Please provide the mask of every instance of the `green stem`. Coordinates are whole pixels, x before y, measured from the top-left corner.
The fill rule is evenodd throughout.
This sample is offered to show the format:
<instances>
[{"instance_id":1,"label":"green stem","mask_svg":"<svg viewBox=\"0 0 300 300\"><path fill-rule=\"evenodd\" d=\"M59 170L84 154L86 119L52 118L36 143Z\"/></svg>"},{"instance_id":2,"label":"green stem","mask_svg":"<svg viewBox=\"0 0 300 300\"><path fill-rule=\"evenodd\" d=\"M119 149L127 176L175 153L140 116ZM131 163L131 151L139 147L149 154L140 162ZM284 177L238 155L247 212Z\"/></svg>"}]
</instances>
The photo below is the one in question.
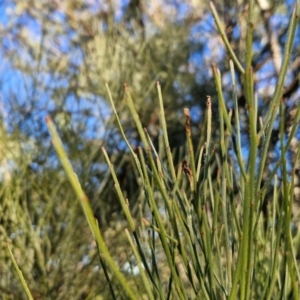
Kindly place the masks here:
<instances>
[{"instance_id":1,"label":"green stem","mask_svg":"<svg viewBox=\"0 0 300 300\"><path fill-rule=\"evenodd\" d=\"M112 271L129 298L134 300L137 299L135 294L128 284L124 276L120 271L117 266L114 260L111 256L107 248L104 240L94 216L91 206L87 197L83 191L79 182L77 176L74 172L70 162L64 149L55 127L51 119L47 118L46 120L48 128L52 137L52 142L72 186L78 199L79 199L82 207L90 228L98 247L99 253L105 260L111 270Z\"/></svg>"},{"instance_id":2,"label":"green stem","mask_svg":"<svg viewBox=\"0 0 300 300\"><path fill-rule=\"evenodd\" d=\"M210 4L211 10L213 15L220 35L224 43L226 48L230 55L232 59L236 65L239 71L243 74L245 72L240 62L239 61L230 45L230 43L224 30L224 25L222 25L219 17L213 2L210 2Z\"/></svg>"},{"instance_id":3,"label":"green stem","mask_svg":"<svg viewBox=\"0 0 300 300\"><path fill-rule=\"evenodd\" d=\"M162 96L161 89L159 82L157 82L157 87L159 99L160 113L160 117L163 134L165 145L168 162L169 167L171 171L171 175L174 183L175 181L176 183L176 175L173 160L171 150L170 148L168 136L166 122L164 109Z\"/></svg>"},{"instance_id":4,"label":"green stem","mask_svg":"<svg viewBox=\"0 0 300 300\"><path fill-rule=\"evenodd\" d=\"M10 248L8 242L7 244L7 248L12 261L15 268L15 270L16 270L22 285L25 292L29 300L33 300L33 298L27 284L22 272L19 267Z\"/></svg>"},{"instance_id":5,"label":"green stem","mask_svg":"<svg viewBox=\"0 0 300 300\"><path fill-rule=\"evenodd\" d=\"M264 170L270 141L274 122L277 115L277 111L279 106L283 91L283 87L285 80L288 66L290 59L291 53L293 46L295 34L299 22L299 18L300 4L298 0L293 9L288 30L287 39L281 67L278 79L274 93L272 101L270 104L270 108L263 122L263 126L258 134L258 139L267 131L265 142L263 147L262 154L260 161L257 183L257 190L260 186Z\"/></svg>"}]
</instances>

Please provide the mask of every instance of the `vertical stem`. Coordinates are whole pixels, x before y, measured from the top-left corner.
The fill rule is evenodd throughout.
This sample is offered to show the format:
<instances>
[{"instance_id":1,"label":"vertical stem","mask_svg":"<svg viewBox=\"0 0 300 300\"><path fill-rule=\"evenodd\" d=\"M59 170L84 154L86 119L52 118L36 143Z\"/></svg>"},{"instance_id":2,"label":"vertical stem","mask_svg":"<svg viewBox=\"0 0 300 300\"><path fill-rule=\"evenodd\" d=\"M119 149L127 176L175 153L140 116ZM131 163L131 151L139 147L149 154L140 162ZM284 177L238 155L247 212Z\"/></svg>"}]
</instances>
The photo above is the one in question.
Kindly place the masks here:
<instances>
[{"instance_id":1,"label":"vertical stem","mask_svg":"<svg viewBox=\"0 0 300 300\"><path fill-rule=\"evenodd\" d=\"M254 25L252 20L253 16L253 12L254 0L249 0L248 17L247 33L246 42L246 65L244 79L245 94L248 108L250 132L250 157L248 162L247 175L249 180L245 190L245 195L243 213L243 224L242 253L242 257L241 292L240 299L244 300L249 298L250 285L252 272L251 266L253 251L253 226L255 207L255 181L256 159L257 146L258 144L256 130L256 121L255 116L257 115L256 110L257 105L255 104L255 100L253 96L253 78L251 62L252 64L252 49L253 29Z\"/></svg>"},{"instance_id":2,"label":"vertical stem","mask_svg":"<svg viewBox=\"0 0 300 300\"><path fill-rule=\"evenodd\" d=\"M159 99L160 113L160 118L161 126L163 131L163 135L165 144L166 151L169 167L170 169L173 182L175 183L176 179L176 175L174 165L168 137L167 130L165 115L164 109L162 96L161 89L159 82L157 82L157 87Z\"/></svg>"},{"instance_id":3,"label":"vertical stem","mask_svg":"<svg viewBox=\"0 0 300 300\"><path fill-rule=\"evenodd\" d=\"M191 127L190 118L190 113L188 108L184 108L184 113L186 120L186 126L185 124L187 138L188 148L189 152L190 164L192 172L192 176L191 180L189 177L191 184L191 189L193 193L195 191L196 183L196 173L195 162L193 146L192 139Z\"/></svg>"},{"instance_id":4,"label":"vertical stem","mask_svg":"<svg viewBox=\"0 0 300 300\"><path fill-rule=\"evenodd\" d=\"M17 271L19 278L22 284L24 290L29 300L33 300L33 298L27 284L22 272L19 267L12 252L8 243L7 244L7 248L12 261L16 271Z\"/></svg>"},{"instance_id":5,"label":"vertical stem","mask_svg":"<svg viewBox=\"0 0 300 300\"><path fill-rule=\"evenodd\" d=\"M260 186L260 183L262 179L263 173L265 167L265 163L267 156L268 148L273 128L274 121L277 115L277 111L283 91L283 87L286 76L288 66L294 41L295 34L299 20L300 8L300 4L298 0L294 7L290 21L287 36L287 40L285 45L285 49L278 79L276 86L271 104L267 114L264 120L263 125L258 135L259 139L265 132L267 130L265 142L264 144L259 168L257 184L257 190Z\"/></svg>"}]
</instances>

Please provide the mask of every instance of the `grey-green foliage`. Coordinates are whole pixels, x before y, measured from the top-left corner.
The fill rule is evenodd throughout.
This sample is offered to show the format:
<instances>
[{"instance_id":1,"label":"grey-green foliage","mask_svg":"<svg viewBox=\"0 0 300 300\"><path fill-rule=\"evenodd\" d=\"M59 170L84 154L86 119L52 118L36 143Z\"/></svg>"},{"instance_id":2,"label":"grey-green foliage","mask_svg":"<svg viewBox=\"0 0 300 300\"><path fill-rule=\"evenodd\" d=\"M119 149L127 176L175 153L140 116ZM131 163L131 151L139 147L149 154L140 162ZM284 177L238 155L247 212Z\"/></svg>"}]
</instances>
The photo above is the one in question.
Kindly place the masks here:
<instances>
[{"instance_id":1,"label":"grey-green foliage","mask_svg":"<svg viewBox=\"0 0 300 300\"><path fill-rule=\"evenodd\" d=\"M219 70L214 66L214 75L218 98L220 123L221 140L217 145L212 144L212 107L211 96L207 100L206 143L202 145L201 152L194 152L189 110L185 108L187 141L189 152L188 161L182 161L179 169L175 170L168 142L168 133L165 126L164 110L159 85L157 85L160 102L160 121L164 136L164 151L168 159L160 158L143 128L128 89L126 89L126 102L143 144L136 154L127 139L109 91L109 97L123 137L132 155L141 187L144 193L145 210L140 210L140 224L133 219L128 201L123 195L113 166L104 148L102 150L110 170L117 194L128 223L128 228L125 232L130 244L127 249L127 258L131 265L130 274L143 281L143 289L138 281L132 282L132 278L125 277L118 263L114 261L103 237L101 228L94 218L89 202L80 185L67 158L55 128L51 120L47 121L57 153L80 202L98 247L102 267L110 273L106 278L111 287L111 298L118 298L119 293L115 291L114 277L129 299L139 299L144 297L151 299L179 298L230 299L249 299L253 298L270 299L278 295L278 300L287 297L298 299L299 262L295 253L300 241L299 224L291 232L291 226L300 215L293 216L292 212L295 177L290 178L287 172L285 157L300 119L300 107L297 112L289 140L284 145L284 104L280 105L280 115L282 120L280 126L281 156L278 166L282 172L282 182L278 185L277 175L273 173L274 184L272 201L268 203L266 214L262 204L270 199L266 198L265 186L259 187L259 170L266 167L263 157L257 161L256 156L261 132L256 133L256 123L251 121L253 135L249 137L251 145L248 164L240 158L244 155L238 142L234 155L230 150L230 143L234 135L233 128L238 129L239 113L236 114L236 124L230 125L231 113L225 110ZM257 100L249 97L249 119L256 114ZM295 14L290 23L290 33L294 31ZM274 110L270 112L270 123L278 111ZM237 166L231 163L234 156L238 161ZM213 171L217 167L217 177L213 178ZM300 157L298 149L294 166ZM280 72L285 72L286 59ZM220 148L220 155L215 152L214 148ZM292 34L287 47L293 43ZM273 105L279 105L276 99L276 92ZM235 87L235 76L231 80ZM229 127L225 132L225 122ZM237 131L237 141L241 140ZM238 192L234 193L234 184ZM133 271L138 267L139 272Z\"/></svg>"},{"instance_id":2,"label":"grey-green foliage","mask_svg":"<svg viewBox=\"0 0 300 300\"><path fill-rule=\"evenodd\" d=\"M285 138L285 104L281 101L284 82L287 72L299 17L300 5L295 6L289 23L288 36L276 88L271 100L272 106L263 117L258 128L258 99L254 92L254 85L252 67L252 44L254 3L250 1L246 46L246 65L242 67L223 34L224 42L233 59L230 63L232 95L234 102L235 119L232 123L232 111L227 110L222 88L221 73L214 64L212 68L218 99L220 141L214 146L212 128L212 97L207 97L205 144L200 145L200 151L194 151L190 114L189 109L185 109L188 161L183 160L177 173L170 149L160 85L157 84L159 99L160 122L162 129L164 150L167 160L160 157L144 129L134 104L134 99L125 86L125 100L140 137L143 146L135 153L126 135L109 89L108 94L121 134L131 153L148 210L141 210L141 220L144 225L138 230L131 215L128 200L123 195L113 166L104 148L102 148L122 207L127 220L132 237L126 232L138 266L145 290L137 289L139 285L126 280L106 247L101 231L94 219L88 200L74 174L52 122L48 120L49 129L53 138L54 146L81 204L98 246L100 257L117 279L119 284L130 299L139 299L146 295L151 299L175 297L182 299L202 297L206 299L248 299L255 298L270 299L278 295L278 300L287 297L298 299L300 273L296 253L299 243L299 223L292 235L291 226L297 218L293 213L295 172L300 153L299 148L293 161L292 177L288 173L286 161L287 152L297 131L300 114L298 106L288 139ZM250 149L247 158L241 147L240 117L236 91L235 67L240 68L244 81L244 90L249 128L248 136ZM280 158L267 183L262 182L264 170L268 167L266 157L275 120L279 113L280 120L279 128ZM270 203L265 190L271 185L274 192ZM220 19L212 3L211 5L216 23L220 24ZM148 232L148 243L144 242L145 225L152 229ZM281 181L278 185L276 170L281 170ZM108 283L113 284L111 277L107 276ZM117 297L112 287L112 298ZM216 179L212 174L217 167ZM166 273L169 281L162 279ZM221 36L222 27L218 25ZM268 202L266 210L262 207Z\"/></svg>"},{"instance_id":3,"label":"grey-green foliage","mask_svg":"<svg viewBox=\"0 0 300 300\"><path fill-rule=\"evenodd\" d=\"M208 7L190 8L188 14L178 22L179 13L176 9L176 3L165 4L153 3L150 7L145 3L141 6L132 4L120 11L120 3L109 1L104 5L94 7L79 1L56 5L38 1L27 3L16 0L14 8L10 10L9 22L3 27L3 45L7 38L17 42L10 47L2 49L8 64L15 70L21 71L22 79L8 79L16 81L15 89L10 89L10 100L7 106L7 122L12 128L19 127L29 136L33 136L38 142L39 150L33 161L41 169L49 156L47 135L43 121L45 115L50 114L59 127L61 137L66 142L69 155L79 176L87 187L101 221L105 221L117 207L107 208L107 212L98 208L101 189L94 193L105 179L102 166L103 161L98 154L99 146L104 145L110 153L114 153L115 149L121 150L120 138L107 106L105 82L109 82L114 98L118 103L118 109L123 110L123 84L127 83L131 87L144 126L150 128L149 133L157 138L158 130L157 125L158 115L153 106L156 97L155 86L157 79L162 83L169 127L173 134L172 147L184 146L184 139L183 123L178 117L182 112L186 96L196 89L198 94L191 98L191 105L196 103L210 91L205 89L205 83L197 83L193 68L188 61L190 54L196 49L201 53L203 42L191 43L189 32L195 22L203 19ZM119 177L129 176L128 165L130 158L119 151L114 160L119 166ZM138 136L129 116L124 111L122 121L131 140L139 144ZM130 194L136 190L136 186L123 180L124 189ZM112 204L114 195L108 193L104 196ZM2 78L3 83L8 82L7 78ZM12 72L8 76L18 76ZM23 24L22 17L27 20ZM204 103L200 100L202 107Z\"/></svg>"}]
</instances>

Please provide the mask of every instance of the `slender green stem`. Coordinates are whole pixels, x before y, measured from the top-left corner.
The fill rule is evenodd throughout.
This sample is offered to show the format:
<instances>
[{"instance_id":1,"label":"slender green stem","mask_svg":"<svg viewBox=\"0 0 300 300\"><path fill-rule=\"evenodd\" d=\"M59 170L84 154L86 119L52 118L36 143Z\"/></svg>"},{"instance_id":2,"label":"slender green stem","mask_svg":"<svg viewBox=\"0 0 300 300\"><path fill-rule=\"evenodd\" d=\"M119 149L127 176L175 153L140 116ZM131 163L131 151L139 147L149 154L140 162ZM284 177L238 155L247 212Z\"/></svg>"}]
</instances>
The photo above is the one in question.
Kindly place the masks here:
<instances>
[{"instance_id":1,"label":"slender green stem","mask_svg":"<svg viewBox=\"0 0 300 300\"><path fill-rule=\"evenodd\" d=\"M215 64L212 64L212 68L215 82L218 95L219 107L222 111L225 122L230 135L232 134L232 126L230 120L229 113L228 115L227 109L225 104L225 100L223 95L222 88L221 77L220 72L217 68Z\"/></svg>"},{"instance_id":2,"label":"slender green stem","mask_svg":"<svg viewBox=\"0 0 300 300\"><path fill-rule=\"evenodd\" d=\"M244 76L245 95L248 107L250 131L250 157L247 170L249 181L246 187L245 200L244 198L243 221L243 238L241 247L243 248L242 278L241 281L241 299L249 299L250 293L250 287L252 272L253 246L253 229L255 214L255 209L256 205L255 201L256 169L256 156L258 143L256 126L257 122L256 118L257 114L257 105L253 93L253 89L252 58L252 50L253 28L254 27L253 20L254 1L250 0L248 10L247 36L246 37L246 66Z\"/></svg>"},{"instance_id":3,"label":"slender green stem","mask_svg":"<svg viewBox=\"0 0 300 300\"><path fill-rule=\"evenodd\" d=\"M123 138L127 145L134 159L138 169L139 173L141 177L142 181L144 181L143 174L142 172L140 163L128 140L123 129L122 125L116 110L109 87L107 83L105 83L106 87L109 97L110 103L112 107L113 111L117 121L119 129Z\"/></svg>"},{"instance_id":4,"label":"slender green stem","mask_svg":"<svg viewBox=\"0 0 300 300\"><path fill-rule=\"evenodd\" d=\"M190 163L192 174L187 174L189 175L189 179L191 184L191 189L193 193L195 191L196 183L196 171L195 164L194 151L193 146L191 129L190 116L189 109L185 107L184 112L186 120L186 126L185 124L187 139L188 149L189 153Z\"/></svg>"},{"instance_id":5,"label":"slender green stem","mask_svg":"<svg viewBox=\"0 0 300 300\"><path fill-rule=\"evenodd\" d=\"M227 219L228 210L227 203L226 184L226 179L224 175L223 174L222 183L222 204L223 218L225 233L224 239L225 239L226 262L227 263L226 274L226 287L228 290L229 286L230 288L229 283L231 283L231 268L232 258L230 254L230 247L229 243L230 243L228 217Z\"/></svg>"},{"instance_id":6,"label":"slender green stem","mask_svg":"<svg viewBox=\"0 0 300 300\"><path fill-rule=\"evenodd\" d=\"M33 300L33 297L29 289L25 279L21 270L18 265L12 252L8 243L6 245L10 256L16 271L18 275L24 290L29 300Z\"/></svg>"},{"instance_id":7,"label":"slender green stem","mask_svg":"<svg viewBox=\"0 0 300 300\"><path fill-rule=\"evenodd\" d=\"M115 183L115 188L119 197L120 203L124 212L129 225L130 230L133 232L135 231L135 227L132 216L131 216L127 199L126 201L121 190L117 176L111 163L106 151L104 147L103 147L101 148L106 160Z\"/></svg>"},{"instance_id":8,"label":"slender green stem","mask_svg":"<svg viewBox=\"0 0 300 300\"><path fill-rule=\"evenodd\" d=\"M150 202L151 202L154 215L156 221L158 225L158 227L160 231L160 238L166 255L171 272L173 278L175 283L175 285L177 288L178 295L180 299L186 299L185 291L182 285L182 281L179 278L174 265L171 254L170 250L166 237L166 232L158 210L154 200L155 199L150 196ZM154 173L154 177L160 189L160 191L164 193L155 165L152 158L151 153L148 154L148 155L153 173ZM148 151L149 153L149 148Z\"/></svg>"},{"instance_id":9,"label":"slender green stem","mask_svg":"<svg viewBox=\"0 0 300 300\"><path fill-rule=\"evenodd\" d=\"M288 29L287 40L285 45L285 49L282 63L278 79L271 104L266 116L264 120L263 126L258 134L258 139L266 132L266 137L265 142L263 146L262 155L260 161L257 183L257 188L260 187L261 182L266 161L271 136L273 129L273 125L275 120L282 95L283 91L283 87L285 80L288 66L294 41L295 35L296 30L299 22L299 18L300 4L298 0L295 6L294 6Z\"/></svg>"},{"instance_id":10,"label":"slender green stem","mask_svg":"<svg viewBox=\"0 0 300 300\"><path fill-rule=\"evenodd\" d=\"M133 120L134 120L138 131L141 139L145 148L146 149L148 149L150 147L143 127L140 120L139 116L135 108L132 97L127 86L125 84L126 103L127 103L131 113Z\"/></svg>"},{"instance_id":11,"label":"slender green stem","mask_svg":"<svg viewBox=\"0 0 300 300\"><path fill-rule=\"evenodd\" d=\"M235 150L237 154L238 163L244 179L246 178L245 168L241 151L241 134L240 136L241 130L240 131L239 109L237 99L236 85L235 82L234 65L230 59L231 78L232 80L233 97L234 103L235 123L236 132L237 140L237 145L234 145ZM233 141L235 144L235 139L234 132L232 133Z\"/></svg>"},{"instance_id":12,"label":"slender green stem","mask_svg":"<svg viewBox=\"0 0 300 300\"><path fill-rule=\"evenodd\" d=\"M118 268L115 262L111 256L108 250L95 218L87 197L83 191L76 175L73 170L73 169L64 149L55 127L51 119L47 117L46 121L47 121L48 128L51 134L52 138L53 145L58 155L66 173L78 199L79 199L87 220L98 247L100 256L101 254L105 260L129 298L130 299L137 299L134 292L127 283L125 278Z\"/></svg>"},{"instance_id":13,"label":"slender green stem","mask_svg":"<svg viewBox=\"0 0 300 300\"><path fill-rule=\"evenodd\" d=\"M154 298L153 294L151 290L150 283L145 273L140 256L139 257L138 249L136 249L136 247L133 242L129 232L126 228L125 231L125 232L131 247L133 251L137 261L138 266L144 285L146 291L148 296L148 299L154 300Z\"/></svg>"},{"instance_id":14,"label":"slender green stem","mask_svg":"<svg viewBox=\"0 0 300 300\"><path fill-rule=\"evenodd\" d=\"M245 72L241 64L235 54L231 46L230 47L230 43L224 30L224 25L221 24L221 21L219 17L213 2L210 2L210 5L212 13L214 18L220 35L224 43L226 48L230 55L232 59L236 65L239 71L243 74Z\"/></svg>"},{"instance_id":15,"label":"slender green stem","mask_svg":"<svg viewBox=\"0 0 300 300\"><path fill-rule=\"evenodd\" d=\"M173 159L170 147L169 142L168 136L164 109L162 96L161 89L159 82L157 82L157 87L159 99L160 113L161 126L162 128L165 145L166 152L168 161L168 164L170 169L173 182L176 182L176 175L174 166Z\"/></svg>"},{"instance_id":16,"label":"slender green stem","mask_svg":"<svg viewBox=\"0 0 300 300\"><path fill-rule=\"evenodd\" d=\"M298 128L299 128L300 114L300 106L298 106L294 121L290 132L289 137L285 145L284 146L284 150L283 155L287 155L286 154L290 147L291 143L295 136L295 134ZM279 167L281 166L281 160L279 160L270 174L268 179L264 185L259 191L261 193L265 192L266 190L269 186L277 172ZM258 183L261 182L261 178L259 175L258 179ZM257 185L257 189L256 194L258 194L258 189L259 187Z\"/></svg>"}]
</instances>

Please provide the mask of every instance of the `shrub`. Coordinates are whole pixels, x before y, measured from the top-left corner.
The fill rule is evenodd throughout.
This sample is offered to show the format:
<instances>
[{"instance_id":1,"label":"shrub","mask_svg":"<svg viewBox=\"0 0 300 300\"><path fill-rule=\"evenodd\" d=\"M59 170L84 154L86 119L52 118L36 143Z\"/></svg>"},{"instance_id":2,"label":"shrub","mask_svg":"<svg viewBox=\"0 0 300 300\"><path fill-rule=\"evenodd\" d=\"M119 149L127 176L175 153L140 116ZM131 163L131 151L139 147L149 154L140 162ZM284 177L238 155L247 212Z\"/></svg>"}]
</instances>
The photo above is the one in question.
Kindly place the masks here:
<instances>
[{"instance_id":1,"label":"shrub","mask_svg":"<svg viewBox=\"0 0 300 300\"><path fill-rule=\"evenodd\" d=\"M232 299L280 299L289 298L298 299L300 276L296 250L299 246L300 229L296 221L299 215L298 210L294 211L294 184L295 168L299 160L299 147L293 160L293 168L289 170L286 163L286 156L298 128L300 111L298 107L289 135L285 135L285 105L281 96L295 33L300 7L296 5L290 23L288 38L277 84L270 107L264 116L259 116L257 98L255 94L251 64L252 35L251 4L249 10L246 62L245 69L239 62L226 38L213 4L212 9L219 31L232 58L230 64L234 110L227 111L221 84L221 75L216 66L212 66L218 99L208 97L203 137L198 137L199 145L193 144L189 108L184 109L187 144L187 155L176 168L170 147L160 86L157 82L162 138L157 150L140 121L129 90L125 85L125 99L143 145L135 153L125 134L107 84L108 95L122 135L132 155L135 173L143 195L138 220L132 217L129 204L130 199L124 199L114 168L104 148L102 150L110 170L119 200L128 223L124 234L128 240L125 249L128 267L121 269L109 250L87 199L67 157L52 121L48 117L47 122L55 148L71 184L80 202L97 246L103 273L107 281L112 299L120 298L124 292L129 299ZM275 119L280 116L280 158L266 181L262 180L267 164L267 154ZM235 77L235 66L244 75L244 92L247 103L247 110L242 117L238 106ZM240 117L247 118L249 126L249 154L242 152L240 122ZM215 120L212 116L212 106L219 106L218 135L211 130ZM272 197L267 195L271 189Z\"/></svg>"}]
</instances>

